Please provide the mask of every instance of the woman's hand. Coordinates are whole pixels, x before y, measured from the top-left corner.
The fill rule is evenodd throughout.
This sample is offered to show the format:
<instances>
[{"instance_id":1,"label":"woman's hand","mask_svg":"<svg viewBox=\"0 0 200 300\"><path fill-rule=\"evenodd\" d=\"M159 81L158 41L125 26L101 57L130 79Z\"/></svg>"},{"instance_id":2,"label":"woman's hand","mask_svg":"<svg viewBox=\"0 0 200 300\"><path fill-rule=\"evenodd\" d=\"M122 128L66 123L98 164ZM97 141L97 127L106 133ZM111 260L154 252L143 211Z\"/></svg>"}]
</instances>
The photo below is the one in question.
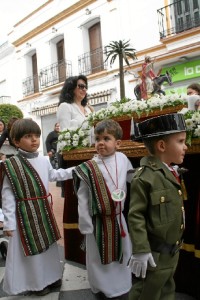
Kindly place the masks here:
<instances>
[{"instance_id":1,"label":"woman's hand","mask_svg":"<svg viewBox=\"0 0 200 300\"><path fill-rule=\"evenodd\" d=\"M7 230L3 232L5 236L10 237L14 236L13 235L13 231L9 230Z\"/></svg>"}]
</instances>

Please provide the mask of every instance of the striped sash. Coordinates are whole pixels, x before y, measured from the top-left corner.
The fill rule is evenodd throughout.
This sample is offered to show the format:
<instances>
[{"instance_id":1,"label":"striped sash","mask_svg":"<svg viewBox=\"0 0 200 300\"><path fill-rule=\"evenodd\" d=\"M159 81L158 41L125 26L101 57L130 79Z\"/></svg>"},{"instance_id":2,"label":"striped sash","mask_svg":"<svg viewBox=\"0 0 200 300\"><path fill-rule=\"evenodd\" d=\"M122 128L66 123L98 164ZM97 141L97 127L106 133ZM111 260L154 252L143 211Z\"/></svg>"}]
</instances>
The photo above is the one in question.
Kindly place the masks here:
<instances>
[{"instance_id":1,"label":"striped sash","mask_svg":"<svg viewBox=\"0 0 200 300\"><path fill-rule=\"evenodd\" d=\"M60 238L60 234L48 197L52 195L47 195L45 188L37 172L29 162L27 159L20 155L16 155L6 160L3 164L5 172L11 184L16 200L16 209L17 221L22 245L25 256L35 255L43 252L47 250L51 244L55 242Z\"/></svg>"},{"instance_id":2,"label":"striped sash","mask_svg":"<svg viewBox=\"0 0 200 300\"><path fill-rule=\"evenodd\" d=\"M90 195L89 198L89 211L93 221L94 229L94 234L98 248L101 259L102 264L108 264L114 261L122 262L122 241L118 224L115 211L115 204L111 197L110 192L106 184L102 174L98 167L97 163L93 160L90 160L79 165L73 170L74 186L75 192L77 193L80 184L80 180L83 180L86 184L88 186Z\"/></svg>"}]
</instances>

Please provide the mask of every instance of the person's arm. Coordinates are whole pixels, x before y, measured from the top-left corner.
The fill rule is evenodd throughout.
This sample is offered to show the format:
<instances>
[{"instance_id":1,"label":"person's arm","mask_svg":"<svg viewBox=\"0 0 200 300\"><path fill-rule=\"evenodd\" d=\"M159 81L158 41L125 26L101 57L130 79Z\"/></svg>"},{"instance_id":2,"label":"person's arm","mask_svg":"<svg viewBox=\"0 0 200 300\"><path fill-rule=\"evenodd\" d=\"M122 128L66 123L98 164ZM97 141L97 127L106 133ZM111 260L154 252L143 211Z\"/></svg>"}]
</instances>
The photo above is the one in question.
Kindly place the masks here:
<instances>
[{"instance_id":1,"label":"person's arm","mask_svg":"<svg viewBox=\"0 0 200 300\"><path fill-rule=\"evenodd\" d=\"M48 164L47 169L48 167L48 179L50 182L57 181L62 181L70 179L72 179L72 171L75 167L66 168L66 169L61 168L57 169L53 169L52 165L51 165L50 161L45 159L45 164Z\"/></svg>"},{"instance_id":2,"label":"person's arm","mask_svg":"<svg viewBox=\"0 0 200 300\"><path fill-rule=\"evenodd\" d=\"M16 200L14 195L12 189L11 185L7 176L4 177L4 178L2 190L2 211L4 215L4 227L3 229L6 235L8 236L12 236L12 231L16 230Z\"/></svg>"},{"instance_id":3,"label":"person's arm","mask_svg":"<svg viewBox=\"0 0 200 300\"><path fill-rule=\"evenodd\" d=\"M156 266L154 259L152 255L151 250L148 239L146 227L146 220L148 205L147 187L144 185L143 181L139 178L134 178L131 184L131 199L129 209L128 219L130 234L132 245L132 255L129 261L128 266L136 277L140 277L145 278L148 264L149 264L153 267L157 267Z\"/></svg>"},{"instance_id":4,"label":"person's arm","mask_svg":"<svg viewBox=\"0 0 200 300\"><path fill-rule=\"evenodd\" d=\"M152 69L149 71L149 75L152 80L156 78L157 78L157 76Z\"/></svg>"},{"instance_id":5,"label":"person's arm","mask_svg":"<svg viewBox=\"0 0 200 300\"><path fill-rule=\"evenodd\" d=\"M146 222L148 206L148 192L147 187L141 178L133 178L132 183L131 181L130 200L129 210L128 217L128 221L130 233L130 237L132 242L133 248L133 254L142 253L147 253L151 252L150 244L149 244L147 232L146 227Z\"/></svg>"},{"instance_id":6,"label":"person's arm","mask_svg":"<svg viewBox=\"0 0 200 300\"><path fill-rule=\"evenodd\" d=\"M57 120L60 125L61 130L66 129L64 128L68 128L70 127L71 115L71 111L72 109L71 104L65 103L61 103L58 108L57 113Z\"/></svg>"},{"instance_id":7,"label":"person's arm","mask_svg":"<svg viewBox=\"0 0 200 300\"><path fill-rule=\"evenodd\" d=\"M151 78L152 80L157 77L157 76L153 70L153 62L151 62L147 64L145 68L145 72L147 76Z\"/></svg>"},{"instance_id":8,"label":"person's arm","mask_svg":"<svg viewBox=\"0 0 200 300\"><path fill-rule=\"evenodd\" d=\"M77 193L78 199L78 206L79 224L79 229L82 234L89 234L93 233L94 228L93 227L92 218L90 214L89 213L89 205L88 201L89 197L89 191L87 186L81 179L80 186Z\"/></svg>"},{"instance_id":9,"label":"person's arm","mask_svg":"<svg viewBox=\"0 0 200 300\"><path fill-rule=\"evenodd\" d=\"M129 159L127 157L127 182L131 183L130 182L132 181L133 176L135 172L135 170L134 170L132 165Z\"/></svg>"},{"instance_id":10,"label":"person's arm","mask_svg":"<svg viewBox=\"0 0 200 300\"><path fill-rule=\"evenodd\" d=\"M157 73L157 77L159 77L162 71L162 66Z\"/></svg>"}]
</instances>

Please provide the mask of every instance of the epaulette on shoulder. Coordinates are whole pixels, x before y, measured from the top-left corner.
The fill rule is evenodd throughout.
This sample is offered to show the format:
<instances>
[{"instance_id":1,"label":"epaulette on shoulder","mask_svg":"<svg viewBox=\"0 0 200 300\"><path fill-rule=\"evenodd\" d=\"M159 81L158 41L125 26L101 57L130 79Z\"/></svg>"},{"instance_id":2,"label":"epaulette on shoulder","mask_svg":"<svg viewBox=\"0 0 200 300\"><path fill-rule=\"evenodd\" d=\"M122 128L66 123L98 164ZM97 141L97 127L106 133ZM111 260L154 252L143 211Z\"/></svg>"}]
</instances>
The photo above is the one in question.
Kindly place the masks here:
<instances>
[{"instance_id":1,"label":"epaulette on shoulder","mask_svg":"<svg viewBox=\"0 0 200 300\"><path fill-rule=\"evenodd\" d=\"M144 170L145 168L146 167L142 166L140 167L139 167L135 170L134 177L140 177L140 176Z\"/></svg>"}]
</instances>

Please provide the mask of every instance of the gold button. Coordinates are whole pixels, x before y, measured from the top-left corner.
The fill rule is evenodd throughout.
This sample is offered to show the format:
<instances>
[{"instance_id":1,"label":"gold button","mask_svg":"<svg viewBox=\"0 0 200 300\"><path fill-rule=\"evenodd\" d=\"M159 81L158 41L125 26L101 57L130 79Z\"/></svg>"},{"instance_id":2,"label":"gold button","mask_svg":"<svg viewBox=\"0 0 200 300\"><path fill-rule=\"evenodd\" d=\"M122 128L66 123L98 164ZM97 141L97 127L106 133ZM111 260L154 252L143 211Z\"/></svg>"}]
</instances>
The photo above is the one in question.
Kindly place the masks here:
<instances>
[{"instance_id":1,"label":"gold button","mask_svg":"<svg viewBox=\"0 0 200 300\"><path fill-rule=\"evenodd\" d=\"M179 241L176 241L176 245L179 245Z\"/></svg>"},{"instance_id":2,"label":"gold button","mask_svg":"<svg viewBox=\"0 0 200 300\"><path fill-rule=\"evenodd\" d=\"M184 227L183 223L182 225L181 223L181 229L185 228Z\"/></svg>"},{"instance_id":3,"label":"gold button","mask_svg":"<svg viewBox=\"0 0 200 300\"><path fill-rule=\"evenodd\" d=\"M163 203L165 202L165 197L163 195L160 199L160 202Z\"/></svg>"},{"instance_id":4,"label":"gold button","mask_svg":"<svg viewBox=\"0 0 200 300\"><path fill-rule=\"evenodd\" d=\"M182 191L180 190L178 190L179 195L182 195Z\"/></svg>"}]
</instances>

